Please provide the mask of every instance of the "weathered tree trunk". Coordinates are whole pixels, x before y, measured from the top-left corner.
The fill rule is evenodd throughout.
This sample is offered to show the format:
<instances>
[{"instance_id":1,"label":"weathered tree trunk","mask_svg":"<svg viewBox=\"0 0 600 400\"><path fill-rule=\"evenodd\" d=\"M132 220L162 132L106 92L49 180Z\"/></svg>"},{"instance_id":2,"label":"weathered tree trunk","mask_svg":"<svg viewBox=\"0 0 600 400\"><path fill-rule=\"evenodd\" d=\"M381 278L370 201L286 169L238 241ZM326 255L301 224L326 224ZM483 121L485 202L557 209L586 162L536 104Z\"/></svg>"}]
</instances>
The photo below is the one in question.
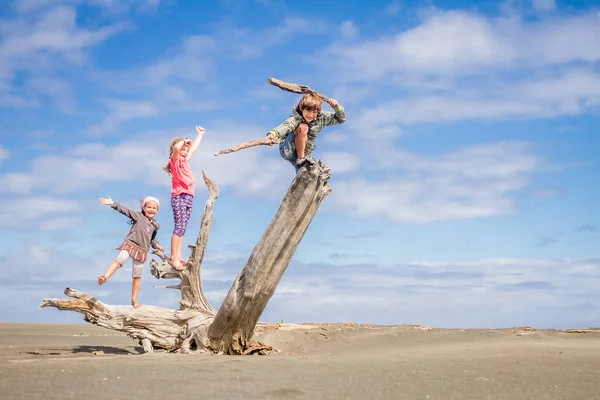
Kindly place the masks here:
<instances>
[{"instance_id":1,"label":"weathered tree trunk","mask_svg":"<svg viewBox=\"0 0 600 400\"><path fill-rule=\"evenodd\" d=\"M152 275L159 279L180 279L180 284L162 287L181 290L180 310L176 311L154 306L143 306L137 309L130 306L112 306L104 304L90 295L68 288L64 292L71 299L44 299L39 308L50 307L83 313L85 321L110 329L126 332L131 337L138 340L146 352L151 352L156 348L177 352L207 351L224 354L266 354L272 347L250 341L259 318L275 290L297 247L323 199L331 190L328 181L331 171L319 162L301 168L288 190L274 218L255 247L244 267L233 284L218 313L211 307L202 290L200 269L210 230L214 205L219 193L218 187L202 172L209 192L198 236L185 270L178 271L171 267L162 253L152 252L161 258L162 263L151 260Z\"/></svg>"},{"instance_id":2,"label":"weathered tree trunk","mask_svg":"<svg viewBox=\"0 0 600 400\"><path fill-rule=\"evenodd\" d=\"M331 172L319 163L308 168L302 168L288 190L274 218L256 245L244 267L237 277L221 306L208 332L211 346L221 352L237 354L243 350L252 336L254 328L268 301L273 294L295 251L324 197L331 191L328 181Z\"/></svg>"}]
</instances>

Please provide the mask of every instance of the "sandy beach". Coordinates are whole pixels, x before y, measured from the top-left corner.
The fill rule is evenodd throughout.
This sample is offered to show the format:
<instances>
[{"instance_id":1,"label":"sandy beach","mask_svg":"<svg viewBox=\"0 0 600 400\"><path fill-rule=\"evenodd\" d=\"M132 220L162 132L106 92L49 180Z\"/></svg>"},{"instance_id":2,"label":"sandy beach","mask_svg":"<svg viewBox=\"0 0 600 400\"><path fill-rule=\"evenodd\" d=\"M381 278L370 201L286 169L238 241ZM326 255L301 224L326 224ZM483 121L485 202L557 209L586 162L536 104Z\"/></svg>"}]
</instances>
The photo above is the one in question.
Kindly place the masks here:
<instances>
[{"instance_id":1,"label":"sandy beach","mask_svg":"<svg viewBox=\"0 0 600 400\"><path fill-rule=\"evenodd\" d=\"M275 347L279 351L267 356L220 356L204 354L185 355L160 353L142 354L142 347L123 334L86 324L69 325L0 323L0 398L5 399L71 399L84 397L88 399L195 399L200 398L223 399L243 398L260 399L587 399L600 398L600 331L575 332L521 328L497 329L443 329L414 326L376 326L345 323L289 325L259 329L256 338Z\"/></svg>"}]
</instances>

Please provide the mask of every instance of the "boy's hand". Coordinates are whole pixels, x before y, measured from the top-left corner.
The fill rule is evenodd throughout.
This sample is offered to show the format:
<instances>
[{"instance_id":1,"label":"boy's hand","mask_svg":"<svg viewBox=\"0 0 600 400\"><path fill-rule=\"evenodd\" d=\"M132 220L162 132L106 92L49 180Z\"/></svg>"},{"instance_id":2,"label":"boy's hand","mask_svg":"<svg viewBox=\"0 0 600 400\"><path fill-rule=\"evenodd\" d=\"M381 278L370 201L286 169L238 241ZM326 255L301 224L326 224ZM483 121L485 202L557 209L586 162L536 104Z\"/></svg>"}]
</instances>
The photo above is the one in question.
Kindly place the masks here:
<instances>
[{"instance_id":1,"label":"boy's hand","mask_svg":"<svg viewBox=\"0 0 600 400\"><path fill-rule=\"evenodd\" d=\"M335 99L331 98L327 100L327 103L333 108L339 106L339 102Z\"/></svg>"},{"instance_id":2,"label":"boy's hand","mask_svg":"<svg viewBox=\"0 0 600 400\"><path fill-rule=\"evenodd\" d=\"M107 196L107 198L102 198L102 196L99 200L102 204L107 205L113 205L114 203L110 196Z\"/></svg>"},{"instance_id":3,"label":"boy's hand","mask_svg":"<svg viewBox=\"0 0 600 400\"><path fill-rule=\"evenodd\" d=\"M188 145L186 146L191 146L192 144L192 140L190 139L184 139L183 144L184 146Z\"/></svg>"},{"instance_id":4,"label":"boy's hand","mask_svg":"<svg viewBox=\"0 0 600 400\"><path fill-rule=\"evenodd\" d=\"M200 126L196 126L196 131L198 135L203 135L205 133L205 129L204 128Z\"/></svg>"},{"instance_id":5,"label":"boy's hand","mask_svg":"<svg viewBox=\"0 0 600 400\"><path fill-rule=\"evenodd\" d=\"M165 250L164 249L161 245L156 245L155 249L163 253L164 253Z\"/></svg>"},{"instance_id":6,"label":"boy's hand","mask_svg":"<svg viewBox=\"0 0 600 400\"><path fill-rule=\"evenodd\" d=\"M272 141L271 145L276 143L276 142L278 138L275 133L269 133L271 134L267 135L267 138L271 140Z\"/></svg>"}]
</instances>

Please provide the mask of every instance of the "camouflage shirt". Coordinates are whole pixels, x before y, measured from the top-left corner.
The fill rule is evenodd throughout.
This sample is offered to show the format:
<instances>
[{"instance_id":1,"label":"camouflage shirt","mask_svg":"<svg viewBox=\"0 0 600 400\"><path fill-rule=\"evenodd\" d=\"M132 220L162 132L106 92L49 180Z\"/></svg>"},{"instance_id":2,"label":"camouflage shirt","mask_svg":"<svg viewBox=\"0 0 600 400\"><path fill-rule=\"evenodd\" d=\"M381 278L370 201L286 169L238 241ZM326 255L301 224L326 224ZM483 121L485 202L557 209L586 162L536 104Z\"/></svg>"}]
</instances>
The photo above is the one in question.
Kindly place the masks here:
<instances>
[{"instance_id":1,"label":"camouflage shirt","mask_svg":"<svg viewBox=\"0 0 600 400\"><path fill-rule=\"evenodd\" d=\"M310 155L312 151L316 148L315 141L317 136L325 126L338 125L344 123L346 119L344 108L340 105L339 105L334 108L335 112L322 111L315 119L308 124L309 128L307 142L305 150L305 155ZM278 126L270 131L269 134L274 133L281 141L289 134L294 132L299 123L306 122L297 106L292 111L291 116Z\"/></svg>"}]
</instances>

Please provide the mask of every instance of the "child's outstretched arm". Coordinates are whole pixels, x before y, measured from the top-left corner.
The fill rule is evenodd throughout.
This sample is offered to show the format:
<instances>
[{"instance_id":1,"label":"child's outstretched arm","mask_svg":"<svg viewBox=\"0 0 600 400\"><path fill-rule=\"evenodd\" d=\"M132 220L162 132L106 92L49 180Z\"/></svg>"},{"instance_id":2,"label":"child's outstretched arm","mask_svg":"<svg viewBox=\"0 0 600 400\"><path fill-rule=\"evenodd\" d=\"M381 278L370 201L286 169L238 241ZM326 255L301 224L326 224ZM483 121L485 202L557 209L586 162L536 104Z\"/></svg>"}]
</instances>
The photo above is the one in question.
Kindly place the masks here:
<instances>
[{"instance_id":1,"label":"child's outstretched arm","mask_svg":"<svg viewBox=\"0 0 600 400\"><path fill-rule=\"evenodd\" d=\"M101 204L112 206L115 203L110 196L106 196L108 197L106 198L101 197L99 200Z\"/></svg>"},{"instance_id":2,"label":"child's outstretched arm","mask_svg":"<svg viewBox=\"0 0 600 400\"><path fill-rule=\"evenodd\" d=\"M139 219L140 214L142 213L131 210L124 206L112 200L111 196L107 196L107 198L100 198L99 200L102 204L107 205L124 215L135 221Z\"/></svg>"},{"instance_id":3,"label":"child's outstretched arm","mask_svg":"<svg viewBox=\"0 0 600 400\"><path fill-rule=\"evenodd\" d=\"M204 128L200 126L196 126L196 129L197 135L193 143L191 144L190 149L188 152L187 159L189 161L196 151L202 139L205 132Z\"/></svg>"},{"instance_id":4,"label":"child's outstretched arm","mask_svg":"<svg viewBox=\"0 0 600 400\"><path fill-rule=\"evenodd\" d=\"M290 133L294 131L298 125L300 121L293 116L291 116L278 126L269 131L267 137L274 140L280 138L284 138Z\"/></svg>"}]
</instances>

